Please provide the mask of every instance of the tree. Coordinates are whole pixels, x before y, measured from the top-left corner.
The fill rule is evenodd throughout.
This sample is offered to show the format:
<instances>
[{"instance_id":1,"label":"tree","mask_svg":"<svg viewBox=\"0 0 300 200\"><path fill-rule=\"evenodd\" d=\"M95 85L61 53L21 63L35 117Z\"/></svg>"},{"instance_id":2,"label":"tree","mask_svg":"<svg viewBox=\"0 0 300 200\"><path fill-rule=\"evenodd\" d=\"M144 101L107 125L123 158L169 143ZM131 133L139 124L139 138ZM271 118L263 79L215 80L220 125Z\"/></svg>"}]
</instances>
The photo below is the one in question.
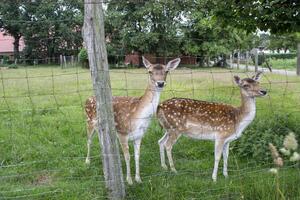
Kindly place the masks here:
<instances>
[{"instance_id":1,"label":"tree","mask_svg":"<svg viewBox=\"0 0 300 200\"><path fill-rule=\"evenodd\" d=\"M143 53L154 53L158 56L166 56L180 53L179 47L181 40L179 26L183 13L182 9L186 6L186 2L179 1L176 3L170 0L158 1L115 1L117 0L109 2L106 14L106 32L111 38L111 44L112 46L125 48L127 52L136 51Z\"/></svg>"},{"instance_id":2,"label":"tree","mask_svg":"<svg viewBox=\"0 0 300 200\"><path fill-rule=\"evenodd\" d=\"M23 31L26 46L25 49L25 56L29 59L42 59L46 58L57 57L62 54L69 55L77 54L82 44L81 27L83 20L82 12L83 4L80 0L63 0L57 1L37 0L36 2L30 3L24 5L24 10L26 10L26 17L27 23L26 27Z\"/></svg>"},{"instance_id":3,"label":"tree","mask_svg":"<svg viewBox=\"0 0 300 200\"><path fill-rule=\"evenodd\" d=\"M14 44L13 42L14 48L14 59L18 59L19 57L19 45L20 39L22 36L22 30L24 26L23 19L24 21L24 11L22 5L23 5L23 1L19 0L4 0L0 2L0 29L4 29L5 33L11 35L14 39Z\"/></svg>"},{"instance_id":4,"label":"tree","mask_svg":"<svg viewBox=\"0 0 300 200\"><path fill-rule=\"evenodd\" d=\"M297 35L300 30L300 5L298 0L274 0L268 1L258 0L242 0L238 1L234 0L230 0L228 1L218 1L219 5L217 8L217 15L224 25L232 24L236 26L244 29L248 31L248 32L255 31L258 29L271 32L277 34L289 33L293 33ZM297 48L298 59L297 70L297 74L300 75L300 40L297 36Z\"/></svg>"},{"instance_id":5,"label":"tree","mask_svg":"<svg viewBox=\"0 0 300 200\"><path fill-rule=\"evenodd\" d=\"M190 7L187 17L187 21L184 27L184 34L183 45L184 53L193 55L200 56L199 63L202 64L206 58L207 60L212 57L219 57L232 52L235 50L248 50L254 47L257 39L255 35L250 33L246 33L244 30L238 29L232 26L221 26L218 19L216 15L216 8L218 5L216 1L203 0L193 1L193 6Z\"/></svg>"}]
</instances>

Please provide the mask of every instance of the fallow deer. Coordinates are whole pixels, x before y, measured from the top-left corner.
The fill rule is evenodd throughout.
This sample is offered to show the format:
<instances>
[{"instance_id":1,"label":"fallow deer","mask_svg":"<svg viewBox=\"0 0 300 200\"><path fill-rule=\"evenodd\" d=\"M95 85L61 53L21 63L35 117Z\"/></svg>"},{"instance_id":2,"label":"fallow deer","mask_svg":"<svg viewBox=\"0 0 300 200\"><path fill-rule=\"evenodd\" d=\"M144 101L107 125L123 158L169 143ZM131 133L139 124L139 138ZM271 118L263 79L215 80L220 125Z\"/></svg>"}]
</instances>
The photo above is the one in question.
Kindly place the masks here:
<instances>
[{"instance_id":1,"label":"fallow deer","mask_svg":"<svg viewBox=\"0 0 300 200\"><path fill-rule=\"evenodd\" d=\"M214 154L214 167L212 177L213 181L216 181L217 177L218 166L222 152L224 165L223 170L224 177L228 177L227 167L227 163L229 151L229 146L230 142L239 138L245 129L255 118L256 110L255 97L265 96L267 94L266 90L262 90L258 81L261 75L261 71L251 78L245 78L241 80L238 76L234 76L235 83L239 86L241 95L241 106L237 107L220 103L216 103L197 100L184 98L174 98L165 101L158 106L157 115L160 124L166 131L164 136L158 141L160 148L161 165L164 169L168 169L165 163L165 150L166 150L171 170L176 172L173 161L171 151L173 146L181 135L185 135L194 139L207 140L211 140L215 141Z\"/></svg>"},{"instance_id":2,"label":"fallow deer","mask_svg":"<svg viewBox=\"0 0 300 200\"><path fill-rule=\"evenodd\" d=\"M156 112L162 90L166 84L166 78L169 71L174 69L180 64L180 58L172 60L165 65L159 64L151 64L148 60L143 57L143 63L148 70L149 76L148 86L143 96L139 97L113 97L113 102L114 118L119 140L124 154L127 171L127 182L132 185L132 180L130 170L130 158L128 140L133 141L134 145L134 154L136 171L135 175L135 179L137 182L141 182L139 166L140 148L142 138L148 128L152 115ZM88 138L87 145L87 152L86 163L90 164L90 150L93 136L96 130L96 101L95 97L89 97L86 102L85 109L87 117L87 134Z\"/></svg>"}]
</instances>

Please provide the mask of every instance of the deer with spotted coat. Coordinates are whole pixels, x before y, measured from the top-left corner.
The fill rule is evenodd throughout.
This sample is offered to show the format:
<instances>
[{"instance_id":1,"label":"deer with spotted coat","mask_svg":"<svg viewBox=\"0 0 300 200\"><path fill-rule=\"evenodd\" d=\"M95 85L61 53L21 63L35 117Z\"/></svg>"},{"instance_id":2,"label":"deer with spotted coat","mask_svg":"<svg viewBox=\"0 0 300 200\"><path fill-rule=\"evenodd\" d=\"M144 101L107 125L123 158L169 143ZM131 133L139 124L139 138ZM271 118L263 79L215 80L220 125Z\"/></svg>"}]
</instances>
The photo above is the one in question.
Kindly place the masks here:
<instances>
[{"instance_id":1,"label":"deer with spotted coat","mask_svg":"<svg viewBox=\"0 0 300 200\"><path fill-rule=\"evenodd\" d=\"M142 138L148 127L152 117L156 112L162 90L166 84L166 78L169 71L174 69L180 64L180 58L172 60L165 65L159 64L152 64L142 56L143 63L148 70L149 76L148 86L143 96L139 97L125 97L113 96L113 104L114 118L120 144L125 158L127 173L127 179L128 184L133 184L130 169L130 158L128 141L133 141L134 145L135 171L136 169L135 178L136 182L140 183L141 182L139 166L140 148ZM96 131L96 100L94 96L87 99L85 106L85 110L87 118L87 151L86 164L90 164L90 150L93 136Z\"/></svg>"},{"instance_id":2,"label":"deer with spotted coat","mask_svg":"<svg viewBox=\"0 0 300 200\"><path fill-rule=\"evenodd\" d=\"M259 81L262 72L259 72L251 78L245 78L241 80L238 76L234 76L234 80L240 89L241 97L241 106L235 107L229 105L184 98L175 98L164 101L158 106L157 115L160 124L166 131L164 136L159 141L161 162L161 166L165 169L167 169L165 162L165 150L166 150L171 170L176 173L172 157L172 147L180 136L184 135L194 139L215 141L214 154L214 167L212 177L213 181L216 181L219 162L223 152L223 174L226 178L228 176L227 165L229 150L229 145L231 141L238 139L249 124L254 120L256 112L256 107L255 98L267 95L266 90L261 89Z\"/></svg>"}]
</instances>

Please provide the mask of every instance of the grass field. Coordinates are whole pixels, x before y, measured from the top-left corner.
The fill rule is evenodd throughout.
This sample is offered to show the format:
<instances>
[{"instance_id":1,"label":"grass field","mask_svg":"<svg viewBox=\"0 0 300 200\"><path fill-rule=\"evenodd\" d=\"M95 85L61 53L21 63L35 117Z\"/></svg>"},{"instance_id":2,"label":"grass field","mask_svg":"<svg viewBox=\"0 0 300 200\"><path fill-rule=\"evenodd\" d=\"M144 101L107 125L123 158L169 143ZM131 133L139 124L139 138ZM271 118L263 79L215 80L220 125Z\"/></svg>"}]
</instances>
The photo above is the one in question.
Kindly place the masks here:
<instances>
[{"instance_id":1,"label":"grass field","mask_svg":"<svg viewBox=\"0 0 300 200\"><path fill-rule=\"evenodd\" d=\"M106 193L104 187L102 167L98 140L95 138L92 150L92 158L90 167L85 165L86 146L85 119L82 107L86 98L93 93L91 85L90 74L88 70L77 68L63 69L53 66L44 67L11 69L1 70L0 105L0 199L106 199ZM157 141L164 134L154 119L143 140L141 150L141 173L143 184L126 185L127 199L299 199L300 193L300 175L299 166L284 167L276 177L267 171L273 166L271 162L263 161L248 157L236 156L237 148L231 147L229 157L229 178L225 180L222 174L222 164L220 164L218 182L213 184L211 177L213 166L213 143L204 141L197 141L182 137L174 147L173 155L178 174L162 170L160 166L159 151ZM222 102L239 105L239 92L232 80L233 75L237 74L242 77L252 75L238 71L230 71L226 69L206 68L202 69L179 69L171 73L168 78L168 83L162 95L162 100L174 97L185 97ZM261 132L254 126L263 120L273 119L278 114L286 115L291 122L299 120L300 100L300 78L277 75L265 74L260 83L269 91L269 97L257 99L257 117L249 129ZM147 83L147 75L144 69L116 70L111 71L112 86L114 95L122 95L137 96L142 95ZM125 162L121 155L123 168L125 173ZM132 173L134 171L134 162L131 158ZM300 130L294 129L299 138ZM283 127L288 130L293 128ZM296 123L293 127L299 127Z\"/></svg>"},{"instance_id":2,"label":"grass field","mask_svg":"<svg viewBox=\"0 0 300 200\"><path fill-rule=\"evenodd\" d=\"M292 58L294 59L271 59L269 60L269 64L271 65L273 69L282 69L291 70L295 70L297 65L297 58Z\"/></svg>"}]
</instances>

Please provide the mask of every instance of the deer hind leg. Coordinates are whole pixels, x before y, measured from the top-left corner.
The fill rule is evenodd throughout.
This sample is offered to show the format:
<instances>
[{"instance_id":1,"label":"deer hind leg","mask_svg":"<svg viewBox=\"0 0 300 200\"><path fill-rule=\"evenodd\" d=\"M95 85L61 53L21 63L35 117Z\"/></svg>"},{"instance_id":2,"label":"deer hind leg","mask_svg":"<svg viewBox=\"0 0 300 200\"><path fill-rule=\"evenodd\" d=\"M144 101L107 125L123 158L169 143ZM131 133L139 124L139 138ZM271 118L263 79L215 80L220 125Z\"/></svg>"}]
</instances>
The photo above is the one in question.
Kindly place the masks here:
<instances>
[{"instance_id":1,"label":"deer hind leg","mask_svg":"<svg viewBox=\"0 0 300 200\"><path fill-rule=\"evenodd\" d=\"M140 176L139 161L140 155L140 151L141 139L136 139L138 140L134 140L134 146L135 162L135 167L136 171L135 178L136 182L140 183L142 182Z\"/></svg>"},{"instance_id":2,"label":"deer hind leg","mask_svg":"<svg viewBox=\"0 0 300 200\"><path fill-rule=\"evenodd\" d=\"M93 137L96 131L95 132L95 127L90 123L88 121L87 126L87 156L85 162L88 166L90 163L90 153L92 142Z\"/></svg>"},{"instance_id":3,"label":"deer hind leg","mask_svg":"<svg viewBox=\"0 0 300 200\"><path fill-rule=\"evenodd\" d=\"M124 136L120 136L119 134L119 138L123 152L125 160L126 165L127 175L126 179L129 185L132 185L133 183L131 176L130 167L130 155L129 151L128 138Z\"/></svg>"},{"instance_id":4,"label":"deer hind leg","mask_svg":"<svg viewBox=\"0 0 300 200\"><path fill-rule=\"evenodd\" d=\"M176 173L177 172L174 166L174 164L172 156L172 148L173 146L176 142L180 135L181 134L179 134L175 132L169 132L169 135L166 142L165 141L165 146L169 162L171 170L172 171Z\"/></svg>"},{"instance_id":5,"label":"deer hind leg","mask_svg":"<svg viewBox=\"0 0 300 200\"><path fill-rule=\"evenodd\" d=\"M160 149L160 154L161 164L162 168L167 170L168 169L166 164L165 161L165 146L169 136L167 131L165 134L158 142Z\"/></svg>"},{"instance_id":6,"label":"deer hind leg","mask_svg":"<svg viewBox=\"0 0 300 200\"><path fill-rule=\"evenodd\" d=\"M218 166L220 161L221 157L224 147L224 140L219 139L218 138L215 142L214 163L214 167L212 177L213 181L215 182L217 179Z\"/></svg>"},{"instance_id":7,"label":"deer hind leg","mask_svg":"<svg viewBox=\"0 0 300 200\"><path fill-rule=\"evenodd\" d=\"M229 142L228 142L224 145L223 152L223 165L224 163L223 170L223 175L226 177L228 177L227 164L228 164L229 148Z\"/></svg>"}]
</instances>

